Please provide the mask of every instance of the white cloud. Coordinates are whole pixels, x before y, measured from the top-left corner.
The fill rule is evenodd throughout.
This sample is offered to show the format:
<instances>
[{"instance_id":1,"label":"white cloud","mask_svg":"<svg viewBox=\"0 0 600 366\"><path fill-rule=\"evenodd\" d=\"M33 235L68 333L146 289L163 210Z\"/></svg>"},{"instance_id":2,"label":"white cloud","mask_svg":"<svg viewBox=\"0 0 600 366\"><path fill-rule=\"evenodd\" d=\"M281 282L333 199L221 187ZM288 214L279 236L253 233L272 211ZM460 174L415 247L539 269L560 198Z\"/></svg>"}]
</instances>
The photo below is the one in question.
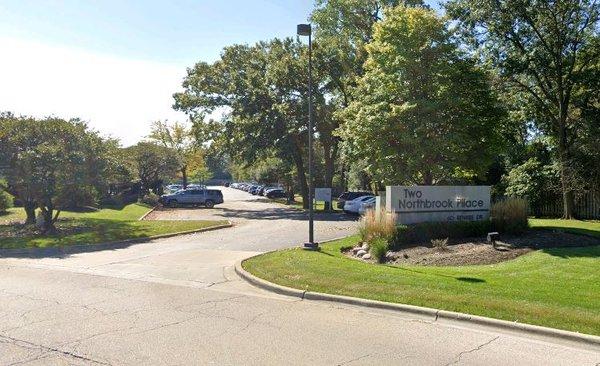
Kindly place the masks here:
<instances>
[{"instance_id":1,"label":"white cloud","mask_svg":"<svg viewBox=\"0 0 600 366\"><path fill-rule=\"evenodd\" d=\"M39 117L53 115L64 118L78 117L89 122L90 126L104 134L120 138L125 146L133 144L148 134L151 121L163 119L186 121L186 116L171 109L173 93L181 89L181 82L185 74L185 67L181 66L121 58L91 53L84 50L49 45L17 39L0 37L0 111L11 111L17 114L31 115Z\"/></svg>"}]
</instances>

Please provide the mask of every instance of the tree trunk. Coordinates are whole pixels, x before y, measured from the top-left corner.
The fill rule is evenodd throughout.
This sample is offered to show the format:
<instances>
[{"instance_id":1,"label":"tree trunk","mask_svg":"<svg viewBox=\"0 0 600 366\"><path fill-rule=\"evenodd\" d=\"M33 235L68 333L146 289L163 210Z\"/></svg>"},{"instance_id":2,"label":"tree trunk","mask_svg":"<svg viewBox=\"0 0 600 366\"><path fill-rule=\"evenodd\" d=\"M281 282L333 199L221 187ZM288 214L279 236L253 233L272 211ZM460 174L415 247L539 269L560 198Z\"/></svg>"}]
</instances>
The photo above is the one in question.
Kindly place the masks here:
<instances>
[{"instance_id":1,"label":"tree trunk","mask_svg":"<svg viewBox=\"0 0 600 366\"><path fill-rule=\"evenodd\" d=\"M36 223L36 212L35 214L36 207L35 203L30 201L24 201L23 204L24 209L26 213L26 219L25 224L27 225L31 225Z\"/></svg>"},{"instance_id":2,"label":"tree trunk","mask_svg":"<svg viewBox=\"0 0 600 366\"><path fill-rule=\"evenodd\" d=\"M325 187L332 188L333 184L333 178L335 171L335 162L336 148L328 148L324 147L324 152L325 168L324 175L325 173L324 179Z\"/></svg>"},{"instance_id":3,"label":"tree trunk","mask_svg":"<svg viewBox=\"0 0 600 366\"><path fill-rule=\"evenodd\" d=\"M292 185L286 185L287 198L287 202L286 202L288 205L293 203L294 201L294 189Z\"/></svg>"},{"instance_id":4,"label":"tree trunk","mask_svg":"<svg viewBox=\"0 0 600 366\"><path fill-rule=\"evenodd\" d=\"M181 168L183 189L186 189L188 184L187 183L187 166L185 165Z\"/></svg>"},{"instance_id":5,"label":"tree trunk","mask_svg":"<svg viewBox=\"0 0 600 366\"><path fill-rule=\"evenodd\" d=\"M427 186L429 186L433 184L433 177L430 171L425 171L423 174L423 184Z\"/></svg>"},{"instance_id":6,"label":"tree trunk","mask_svg":"<svg viewBox=\"0 0 600 366\"><path fill-rule=\"evenodd\" d=\"M303 201L303 208L308 210L309 206L309 191L305 168L303 162L301 150L297 144L294 144L293 151L293 158L296 169L297 174L297 178L300 188L301 194Z\"/></svg>"},{"instance_id":7,"label":"tree trunk","mask_svg":"<svg viewBox=\"0 0 600 366\"><path fill-rule=\"evenodd\" d=\"M324 146L325 173L324 182L326 188L333 188L333 179L335 171L335 157L337 153L337 147L328 147ZM325 202L324 209L327 211L331 209L329 202Z\"/></svg>"},{"instance_id":8,"label":"tree trunk","mask_svg":"<svg viewBox=\"0 0 600 366\"><path fill-rule=\"evenodd\" d=\"M345 167L343 164L340 169L340 174L341 188L343 192L344 192L348 190L348 181Z\"/></svg>"},{"instance_id":9,"label":"tree trunk","mask_svg":"<svg viewBox=\"0 0 600 366\"><path fill-rule=\"evenodd\" d=\"M43 217L42 228L42 232L45 234L51 234L56 232L56 228L54 224L53 215L53 211L54 211L52 207L43 207L41 211Z\"/></svg>"},{"instance_id":10,"label":"tree trunk","mask_svg":"<svg viewBox=\"0 0 600 366\"><path fill-rule=\"evenodd\" d=\"M566 107L563 102L559 107L559 116L558 123L559 141L558 146L559 150L560 170L563 201L563 219L574 219L574 193L570 176L569 167L570 161L569 156L566 126L567 114Z\"/></svg>"}]
</instances>

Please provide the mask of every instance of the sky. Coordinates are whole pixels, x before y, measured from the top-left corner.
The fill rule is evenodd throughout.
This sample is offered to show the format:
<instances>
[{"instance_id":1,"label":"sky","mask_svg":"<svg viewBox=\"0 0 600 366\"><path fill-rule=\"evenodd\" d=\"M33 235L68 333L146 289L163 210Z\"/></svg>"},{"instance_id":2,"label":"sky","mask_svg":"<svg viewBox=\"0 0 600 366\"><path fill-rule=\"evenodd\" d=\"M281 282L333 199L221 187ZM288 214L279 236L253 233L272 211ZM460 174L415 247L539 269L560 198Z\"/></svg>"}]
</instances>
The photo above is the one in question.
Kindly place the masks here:
<instances>
[{"instance_id":1,"label":"sky","mask_svg":"<svg viewBox=\"0 0 600 366\"><path fill-rule=\"evenodd\" d=\"M223 47L237 43L252 43L277 37L295 36L296 24L306 22L313 7L313 0L25 0L0 0L0 110L37 117L52 116L84 119L93 128L105 135L119 138L126 147L148 136L151 122L157 120L186 121L185 114L172 110L172 94L180 90L187 69L199 61L211 62L217 60Z\"/></svg>"},{"instance_id":2,"label":"sky","mask_svg":"<svg viewBox=\"0 0 600 366\"><path fill-rule=\"evenodd\" d=\"M186 73L186 68L201 60L210 62L218 59L222 47L236 43L251 43L276 37L294 36L296 24L305 22L312 8L313 0L172 0L168 1L148 0L61 0L1 0L0 8L0 110L39 117L51 115L69 119L77 117L87 121L91 127L106 135L120 138L125 146L133 144L148 135L151 121L162 119L185 121L186 115L172 110L172 93L181 90L181 82Z\"/></svg>"}]
</instances>

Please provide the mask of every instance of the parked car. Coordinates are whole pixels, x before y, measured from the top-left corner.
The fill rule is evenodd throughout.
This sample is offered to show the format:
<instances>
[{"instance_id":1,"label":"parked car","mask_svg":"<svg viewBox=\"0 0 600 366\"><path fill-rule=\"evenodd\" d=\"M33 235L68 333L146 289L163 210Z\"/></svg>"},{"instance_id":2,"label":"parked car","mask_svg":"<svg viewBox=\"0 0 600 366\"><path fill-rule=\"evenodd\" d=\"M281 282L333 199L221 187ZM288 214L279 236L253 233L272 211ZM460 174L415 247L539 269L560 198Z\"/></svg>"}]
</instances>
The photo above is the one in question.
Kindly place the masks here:
<instances>
[{"instance_id":1,"label":"parked car","mask_svg":"<svg viewBox=\"0 0 600 366\"><path fill-rule=\"evenodd\" d=\"M346 201L343 208L344 212L348 214L358 214L361 204L368 201L372 199L374 200L374 196L373 195L370 195L366 196L362 196L349 201Z\"/></svg>"},{"instance_id":2,"label":"parked car","mask_svg":"<svg viewBox=\"0 0 600 366\"><path fill-rule=\"evenodd\" d=\"M280 187L265 187L262 193L262 195L266 197L268 193L269 192L273 190L284 190Z\"/></svg>"},{"instance_id":3,"label":"parked car","mask_svg":"<svg viewBox=\"0 0 600 366\"><path fill-rule=\"evenodd\" d=\"M159 201L164 205L175 207L179 205L202 205L208 208L212 208L215 204L220 204L224 202L222 193L220 190L210 189L187 189L185 190L180 190L174 193L162 195Z\"/></svg>"},{"instance_id":4,"label":"parked car","mask_svg":"<svg viewBox=\"0 0 600 366\"><path fill-rule=\"evenodd\" d=\"M270 190L266 193L266 197L270 199L280 198L284 198L287 197L286 192L282 189L273 189L271 190Z\"/></svg>"},{"instance_id":5,"label":"parked car","mask_svg":"<svg viewBox=\"0 0 600 366\"><path fill-rule=\"evenodd\" d=\"M350 192L345 192L341 194L338 198L338 204L337 202L338 209L344 209L345 202L347 201L351 201L357 198L364 196L372 196L372 193L368 192L352 191L348 191Z\"/></svg>"},{"instance_id":6,"label":"parked car","mask_svg":"<svg viewBox=\"0 0 600 366\"><path fill-rule=\"evenodd\" d=\"M371 198L362 202L359 207L358 212L359 215L363 215L365 214L367 210L376 208L375 207L376 199L375 197L371 197Z\"/></svg>"},{"instance_id":7,"label":"parked car","mask_svg":"<svg viewBox=\"0 0 600 366\"><path fill-rule=\"evenodd\" d=\"M184 188L183 187L181 184L171 184L164 187L171 192L175 192L180 190Z\"/></svg>"}]
</instances>

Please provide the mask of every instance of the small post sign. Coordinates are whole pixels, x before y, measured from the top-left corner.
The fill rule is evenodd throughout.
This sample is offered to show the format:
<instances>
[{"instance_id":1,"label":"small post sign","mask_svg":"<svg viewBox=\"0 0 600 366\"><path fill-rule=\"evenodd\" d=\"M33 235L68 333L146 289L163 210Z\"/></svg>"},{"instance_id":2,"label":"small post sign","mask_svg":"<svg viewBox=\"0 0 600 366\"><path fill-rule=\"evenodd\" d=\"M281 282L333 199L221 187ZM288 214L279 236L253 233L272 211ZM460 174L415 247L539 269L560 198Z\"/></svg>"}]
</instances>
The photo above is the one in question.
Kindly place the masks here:
<instances>
[{"instance_id":1,"label":"small post sign","mask_svg":"<svg viewBox=\"0 0 600 366\"><path fill-rule=\"evenodd\" d=\"M315 201L322 201L331 203L332 199L332 189L330 188L315 188Z\"/></svg>"},{"instance_id":2,"label":"small post sign","mask_svg":"<svg viewBox=\"0 0 600 366\"><path fill-rule=\"evenodd\" d=\"M386 210L397 213L399 224L410 224L426 222L478 221L488 219L490 210L490 186L387 186L386 191Z\"/></svg>"}]
</instances>

